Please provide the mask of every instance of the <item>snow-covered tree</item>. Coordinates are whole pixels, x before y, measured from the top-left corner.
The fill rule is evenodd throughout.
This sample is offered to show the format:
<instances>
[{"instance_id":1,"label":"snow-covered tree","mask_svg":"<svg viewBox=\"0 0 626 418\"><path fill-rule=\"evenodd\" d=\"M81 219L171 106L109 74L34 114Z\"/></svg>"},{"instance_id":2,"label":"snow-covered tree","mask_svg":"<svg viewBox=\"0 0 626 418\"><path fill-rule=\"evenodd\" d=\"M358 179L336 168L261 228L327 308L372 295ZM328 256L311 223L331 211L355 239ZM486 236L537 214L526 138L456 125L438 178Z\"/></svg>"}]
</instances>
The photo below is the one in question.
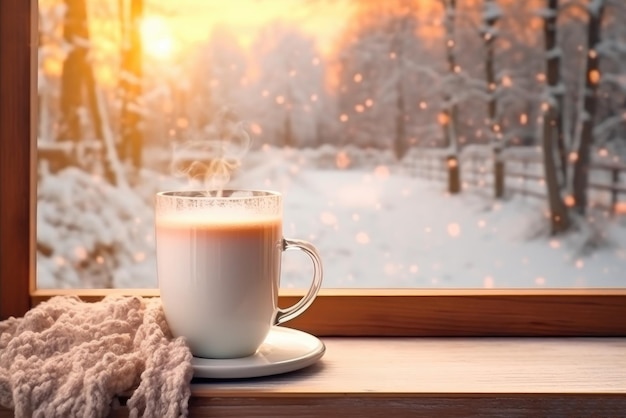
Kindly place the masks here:
<instances>
[{"instance_id":1,"label":"snow-covered tree","mask_svg":"<svg viewBox=\"0 0 626 418\"><path fill-rule=\"evenodd\" d=\"M605 0L605 6L606 10L603 17L602 36L596 49L600 62L598 90L596 96L598 100L597 107L597 113L593 131L595 146L611 149L613 153L620 155L623 161L626 157L626 23L626 2L615 0Z\"/></svg>"},{"instance_id":2,"label":"snow-covered tree","mask_svg":"<svg viewBox=\"0 0 626 418\"><path fill-rule=\"evenodd\" d=\"M492 137L491 140L495 151L499 151L501 147L501 128L498 119L497 100L496 93L498 86L498 81L496 77L495 58L495 43L498 35L498 31L496 25L501 16L502 12L496 0L484 0L483 9L482 24L480 32L484 42L485 54L485 77L487 98L487 122Z\"/></svg>"},{"instance_id":3,"label":"snow-covered tree","mask_svg":"<svg viewBox=\"0 0 626 418\"><path fill-rule=\"evenodd\" d=\"M325 66L313 39L296 28L279 22L266 26L252 48L253 75L251 81L251 90L255 96L249 98L249 107L245 113L254 127L253 132L264 143L275 144L280 146L299 147L315 145L319 143L319 130L324 120L323 114L329 110L325 105Z\"/></svg>"},{"instance_id":4,"label":"snow-covered tree","mask_svg":"<svg viewBox=\"0 0 626 418\"><path fill-rule=\"evenodd\" d=\"M140 27L144 7L143 0L130 0L128 21L124 21L126 14L123 9L125 2L121 2L122 35L121 50L121 68L119 92L121 100L120 129L120 137L118 145L120 159L130 161L136 169L142 167L142 154L144 143L142 124L144 106L142 96L143 92L142 43Z\"/></svg>"},{"instance_id":5,"label":"snow-covered tree","mask_svg":"<svg viewBox=\"0 0 626 418\"><path fill-rule=\"evenodd\" d=\"M559 178L560 170L565 169L560 165L561 160L558 153L559 143L563 138L562 120L563 86L561 82L560 63L561 53L557 41L558 28L557 24L558 12L558 0L547 0L546 8L542 10L544 21L544 33L546 60L546 93L545 100L542 105L543 113L543 127L542 144L544 163L545 178L551 222L551 233L556 234L566 231L570 226L570 217L562 195L565 180L564 171Z\"/></svg>"},{"instance_id":6,"label":"snow-covered tree","mask_svg":"<svg viewBox=\"0 0 626 418\"><path fill-rule=\"evenodd\" d=\"M433 65L433 48L427 37L438 37L438 30L433 24L434 13L427 11L421 16L417 1L391 1L393 2L360 3L343 38L340 43L342 47L338 60L338 105L344 143L380 148L393 149L397 158L401 159L411 145L440 140L441 134L436 117L441 97L438 89L440 77ZM425 30L426 39L419 39L420 31Z\"/></svg>"},{"instance_id":7,"label":"snow-covered tree","mask_svg":"<svg viewBox=\"0 0 626 418\"><path fill-rule=\"evenodd\" d=\"M574 205L579 213L584 214L588 203L587 194L591 148L593 143L593 134L597 105L597 90L600 80L600 59L598 51L601 41L601 29L606 0L592 0L587 7L588 14L586 56L586 63L583 70L585 75L583 108L581 117L582 121L581 135L576 154L577 158L574 164L573 183L573 189Z\"/></svg>"},{"instance_id":8,"label":"snow-covered tree","mask_svg":"<svg viewBox=\"0 0 626 418\"><path fill-rule=\"evenodd\" d=\"M249 83L247 77L248 62L245 53L236 36L230 29L224 26L218 26L211 32L208 42L199 46L195 52L191 62L189 74L190 78L189 85L185 87L188 103L188 108L185 115L189 118L189 127L196 132L189 134L193 136L202 136L204 130L210 127L218 113L226 109L230 109L238 114L242 114L247 108L247 99L249 99Z\"/></svg>"}]
</instances>

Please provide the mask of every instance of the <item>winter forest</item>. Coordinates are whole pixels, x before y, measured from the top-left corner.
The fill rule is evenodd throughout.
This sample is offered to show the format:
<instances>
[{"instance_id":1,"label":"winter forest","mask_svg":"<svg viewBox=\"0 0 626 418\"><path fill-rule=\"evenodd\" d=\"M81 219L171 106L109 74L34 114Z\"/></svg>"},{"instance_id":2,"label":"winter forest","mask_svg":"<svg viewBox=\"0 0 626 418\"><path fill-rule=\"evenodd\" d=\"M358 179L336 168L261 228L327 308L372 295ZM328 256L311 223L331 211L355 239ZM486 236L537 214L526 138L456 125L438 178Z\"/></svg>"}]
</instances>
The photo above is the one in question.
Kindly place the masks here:
<instances>
[{"instance_id":1,"label":"winter forest","mask_svg":"<svg viewBox=\"0 0 626 418\"><path fill-rule=\"evenodd\" d=\"M324 262L324 287L626 287L626 34L625 0L232 0L227 7L218 1L184 0L39 0L38 99L37 284L49 288L156 288L153 199L157 190L224 187L274 189L284 193L284 236L309 240L319 248ZM281 287L308 287L310 263L291 253L283 255ZM458 166L460 189L452 192L444 179ZM423 174L426 167L439 167L443 181ZM493 193L496 172L502 173L501 193Z\"/></svg>"}]
</instances>

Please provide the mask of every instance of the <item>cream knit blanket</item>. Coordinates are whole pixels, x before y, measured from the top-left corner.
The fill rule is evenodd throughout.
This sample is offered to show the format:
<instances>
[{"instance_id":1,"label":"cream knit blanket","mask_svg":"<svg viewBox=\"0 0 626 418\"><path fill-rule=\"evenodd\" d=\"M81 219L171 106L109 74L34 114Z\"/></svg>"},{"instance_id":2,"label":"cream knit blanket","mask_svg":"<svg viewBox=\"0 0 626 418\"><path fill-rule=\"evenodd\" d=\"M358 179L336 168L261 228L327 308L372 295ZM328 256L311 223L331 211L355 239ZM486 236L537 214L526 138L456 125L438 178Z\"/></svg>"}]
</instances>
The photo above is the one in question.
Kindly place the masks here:
<instances>
[{"instance_id":1,"label":"cream knit blanket","mask_svg":"<svg viewBox=\"0 0 626 418\"><path fill-rule=\"evenodd\" d=\"M182 339L173 339L166 324L159 298L152 298L110 296L99 302L86 304L75 297L56 297L35 307L22 318L13 318L0 322L0 405L13 409L16 417L100 417L110 414L117 395L132 394L127 404L131 417L172 417L187 416L187 405L190 394L189 384L193 374L190 351Z\"/></svg>"}]
</instances>

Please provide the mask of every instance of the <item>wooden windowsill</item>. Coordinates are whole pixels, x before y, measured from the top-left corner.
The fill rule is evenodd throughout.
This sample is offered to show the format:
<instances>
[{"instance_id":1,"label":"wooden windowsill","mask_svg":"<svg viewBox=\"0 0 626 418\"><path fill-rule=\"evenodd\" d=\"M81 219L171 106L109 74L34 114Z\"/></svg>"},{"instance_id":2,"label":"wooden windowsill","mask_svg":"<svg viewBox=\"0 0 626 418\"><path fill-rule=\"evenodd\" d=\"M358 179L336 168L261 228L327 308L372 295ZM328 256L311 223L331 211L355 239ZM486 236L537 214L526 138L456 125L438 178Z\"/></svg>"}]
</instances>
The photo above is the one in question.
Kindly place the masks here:
<instances>
[{"instance_id":1,"label":"wooden windowsill","mask_svg":"<svg viewBox=\"0 0 626 418\"><path fill-rule=\"evenodd\" d=\"M329 417L452 416L557 416L580 417L599 416L626 417L626 338L333 338L322 338L327 348L325 355L317 364L296 372L261 378L237 380L219 380L199 379L193 381L189 416L226 417ZM122 407L111 414L116 417L127 416L129 412ZM10 416L10 411L0 409L0 416Z\"/></svg>"},{"instance_id":2,"label":"wooden windowsill","mask_svg":"<svg viewBox=\"0 0 626 418\"><path fill-rule=\"evenodd\" d=\"M319 363L301 371L271 377L234 381L198 380L193 383L190 410L193 416L243 416L250 417L273 416L379 417L400 416L466 416L470 415L513 416L626 416L626 338L524 338L323 338L327 351Z\"/></svg>"}]
</instances>

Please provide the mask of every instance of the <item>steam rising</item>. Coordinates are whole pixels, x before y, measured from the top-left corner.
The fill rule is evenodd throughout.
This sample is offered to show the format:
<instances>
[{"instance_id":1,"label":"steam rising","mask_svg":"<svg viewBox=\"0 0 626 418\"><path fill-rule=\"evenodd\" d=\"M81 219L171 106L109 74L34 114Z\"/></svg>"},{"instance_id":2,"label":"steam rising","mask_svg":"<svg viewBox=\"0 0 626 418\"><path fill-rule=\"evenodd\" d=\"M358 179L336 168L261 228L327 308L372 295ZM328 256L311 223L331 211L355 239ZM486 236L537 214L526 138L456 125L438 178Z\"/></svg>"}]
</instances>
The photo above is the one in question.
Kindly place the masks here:
<instances>
[{"instance_id":1,"label":"steam rising","mask_svg":"<svg viewBox=\"0 0 626 418\"><path fill-rule=\"evenodd\" d=\"M244 129L243 125L232 111L225 110L219 112L213 123L206 128L202 138L191 140L174 147L172 155L171 168L173 174L178 177L186 177L191 182L201 182L207 192L212 191L218 191L218 196L228 183L233 173L240 167L242 159L248 150L251 142L250 137Z\"/></svg>"}]
</instances>

